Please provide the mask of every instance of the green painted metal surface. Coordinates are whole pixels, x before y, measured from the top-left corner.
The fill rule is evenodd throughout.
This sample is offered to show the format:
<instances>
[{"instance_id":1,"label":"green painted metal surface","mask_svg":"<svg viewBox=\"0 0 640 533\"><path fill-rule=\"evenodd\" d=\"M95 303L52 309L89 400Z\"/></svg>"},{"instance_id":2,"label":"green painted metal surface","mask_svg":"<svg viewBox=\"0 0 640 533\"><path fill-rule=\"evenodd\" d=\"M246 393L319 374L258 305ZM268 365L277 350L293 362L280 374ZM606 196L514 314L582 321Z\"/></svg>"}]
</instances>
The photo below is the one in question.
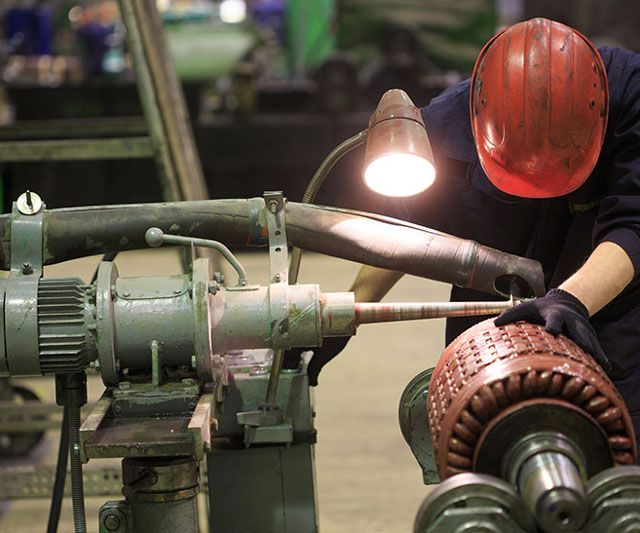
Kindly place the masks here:
<instances>
[{"instance_id":1,"label":"green painted metal surface","mask_svg":"<svg viewBox=\"0 0 640 533\"><path fill-rule=\"evenodd\" d=\"M288 43L287 53L290 73L299 77L303 76L308 70L318 66L333 52L336 46L334 27L335 12L334 8L335 0L289 0L287 25Z\"/></svg>"},{"instance_id":2,"label":"green painted metal surface","mask_svg":"<svg viewBox=\"0 0 640 533\"><path fill-rule=\"evenodd\" d=\"M460 69L464 71L470 71L481 48L494 33L498 22L497 18L495 0L391 0L341 0L339 4L340 13L339 22L339 45L341 49L349 50L363 62L369 61L378 54L381 40L389 28L400 28L411 32L420 44L420 51L435 64L444 69Z\"/></svg>"},{"instance_id":3,"label":"green painted metal surface","mask_svg":"<svg viewBox=\"0 0 640 533\"><path fill-rule=\"evenodd\" d=\"M253 48L260 42L260 38L255 29L248 25L226 25L213 23L180 24L166 26L167 39L178 77L184 80L206 80L231 74L239 62L248 55Z\"/></svg>"}]
</instances>

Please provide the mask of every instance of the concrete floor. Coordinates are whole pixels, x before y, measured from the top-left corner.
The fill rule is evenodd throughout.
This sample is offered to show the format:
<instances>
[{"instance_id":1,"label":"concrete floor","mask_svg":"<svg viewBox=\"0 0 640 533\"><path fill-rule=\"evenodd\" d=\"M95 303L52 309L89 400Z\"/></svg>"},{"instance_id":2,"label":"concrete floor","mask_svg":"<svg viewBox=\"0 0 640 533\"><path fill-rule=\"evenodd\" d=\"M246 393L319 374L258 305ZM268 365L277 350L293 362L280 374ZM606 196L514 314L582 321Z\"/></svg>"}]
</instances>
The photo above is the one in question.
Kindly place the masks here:
<instances>
[{"instance_id":1,"label":"concrete floor","mask_svg":"<svg viewBox=\"0 0 640 533\"><path fill-rule=\"evenodd\" d=\"M320 528L323 533L394 533L411 531L416 511L429 489L422 484L421 472L399 430L397 412L399 398L406 384L419 372L434 365L444 346L444 320L363 326L342 354L322 372L319 386L314 389L317 414L318 444L316 448L317 491L320 515ZM304 257L300 282L319 283L323 291L347 290L359 265L328 257L310 254ZM49 502L42 500L14 502L0 506L0 531L40 532L45 529ZM178 271L177 255L168 249L123 254L117 260L121 276L170 274ZM448 285L405 276L387 297L387 301L447 300ZM96 263L95 257L49 268L47 276L78 275L88 280ZM258 253L242 253L240 258L249 272L251 281L265 283L267 276L267 255ZM58 437L53 431L35 453L35 461L54 462ZM97 531L97 511L103 499L88 499L89 531ZM52 395L51 379L40 379L33 385L42 394ZM72 531L70 507L65 507L59 532ZM102 390L96 378L90 394L95 398Z\"/></svg>"}]
</instances>

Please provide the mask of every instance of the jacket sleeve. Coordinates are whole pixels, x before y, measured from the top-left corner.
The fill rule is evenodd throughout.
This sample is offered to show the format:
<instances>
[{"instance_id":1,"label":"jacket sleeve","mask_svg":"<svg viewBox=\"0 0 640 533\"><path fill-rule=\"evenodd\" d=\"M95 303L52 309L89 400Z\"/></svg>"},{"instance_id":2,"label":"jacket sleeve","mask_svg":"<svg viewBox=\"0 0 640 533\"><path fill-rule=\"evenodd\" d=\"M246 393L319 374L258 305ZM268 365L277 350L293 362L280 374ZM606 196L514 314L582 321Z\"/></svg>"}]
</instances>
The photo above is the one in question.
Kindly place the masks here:
<instances>
[{"instance_id":1,"label":"jacket sleeve","mask_svg":"<svg viewBox=\"0 0 640 533\"><path fill-rule=\"evenodd\" d=\"M610 133L611 151L608 158L610 162L607 175L605 196L600 203L594 228L593 241L594 246L602 242L613 242L623 248L633 263L636 276L640 273L640 58L639 65L631 75L626 79L620 107L615 117L611 117L615 122L610 125Z\"/></svg>"}]
</instances>

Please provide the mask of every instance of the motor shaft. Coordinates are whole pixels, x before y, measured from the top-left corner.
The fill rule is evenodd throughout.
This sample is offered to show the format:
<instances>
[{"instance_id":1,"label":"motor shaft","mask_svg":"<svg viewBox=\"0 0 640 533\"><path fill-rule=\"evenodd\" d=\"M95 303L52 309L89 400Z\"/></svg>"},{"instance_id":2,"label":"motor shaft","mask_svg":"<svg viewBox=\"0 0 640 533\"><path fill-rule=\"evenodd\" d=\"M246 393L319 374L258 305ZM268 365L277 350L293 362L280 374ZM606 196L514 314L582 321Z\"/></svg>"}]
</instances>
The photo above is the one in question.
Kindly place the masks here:
<instances>
[{"instance_id":1,"label":"motor shaft","mask_svg":"<svg viewBox=\"0 0 640 533\"><path fill-rule=\"evenodd\" d=\"M583 481L576 465L570 458L559 452L548 451L535 454L523 463L518 476L518 488L525 502L536 518L543 531L548 532L571 532L580 531L588 518L589 508Z\"/></svg>"},{"instance_id":2,"label":"motor shaft","mask_svg":"<svg viewBox=\"0 0 640 533\"><path fill-rule=\"evenodd\" d=\"M515 300L505 301L463 302L418 302L396 303L355 303L355 317L357 325L371 323L454 317L496 315L517 304Z\"/></svg>"}]
</instances>

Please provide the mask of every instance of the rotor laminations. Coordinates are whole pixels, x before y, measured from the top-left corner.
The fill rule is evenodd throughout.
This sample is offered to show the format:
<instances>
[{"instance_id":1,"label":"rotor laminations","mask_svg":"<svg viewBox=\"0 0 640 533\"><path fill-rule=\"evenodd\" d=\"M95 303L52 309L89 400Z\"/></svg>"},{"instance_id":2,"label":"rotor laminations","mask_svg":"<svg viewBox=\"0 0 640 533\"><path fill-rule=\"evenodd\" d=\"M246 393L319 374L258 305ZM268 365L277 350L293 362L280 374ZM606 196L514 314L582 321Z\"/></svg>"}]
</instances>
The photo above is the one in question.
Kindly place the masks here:
<instances>
[{"instance_id":1,"label":"rotor laminations","mask_svg":"<svg viewBox=\"0 0 640 533\"><path fill-rule=\"evenodd\" d=\"M632 422L622 398L611 381L593 359L564 336L554 336L545 331L543 327L522 322L497 328L491 318L478 324L461 335L447 347L434 371L429 390L429 421L439 474L442 479L464 472L476 471L479 445L487 439L487 435L507 411L512 412L520 404L529 406L536 403L563 404L590 420L604 435L610 448L612 463L618 465L629 465L635 463L636 445ZM580 436L568 434L580 446ZM533 419L529 428L536 426Z\"/></svg>"}]
</instances>

